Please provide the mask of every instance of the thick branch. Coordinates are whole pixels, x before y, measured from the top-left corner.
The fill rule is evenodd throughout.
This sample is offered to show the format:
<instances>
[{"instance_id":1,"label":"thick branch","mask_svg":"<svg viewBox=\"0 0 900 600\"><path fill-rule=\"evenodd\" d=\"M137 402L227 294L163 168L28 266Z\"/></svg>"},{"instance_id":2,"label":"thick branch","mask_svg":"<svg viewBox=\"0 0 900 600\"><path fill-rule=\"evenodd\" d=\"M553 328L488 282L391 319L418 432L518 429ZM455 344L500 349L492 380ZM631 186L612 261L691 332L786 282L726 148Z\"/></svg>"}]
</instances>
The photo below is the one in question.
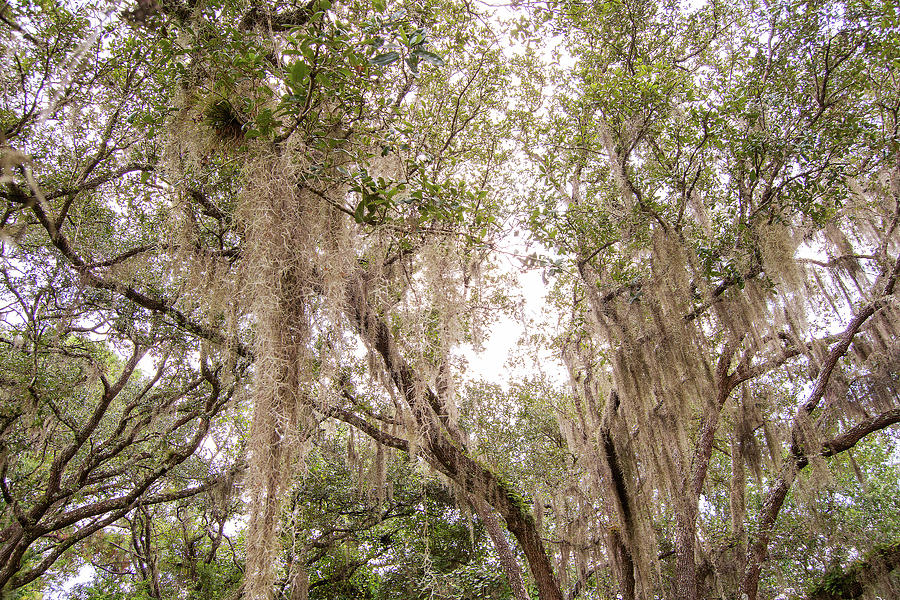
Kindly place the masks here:
<instances>
[{"instance_id":1,"label":"thick branch","mask_svg":"<svg viewBox=\"0 0 900 600\"><path fill-rule=\"evenodd\" d=\"M459 433L448 429L443 415L439 415L435 409L440 403L433 390L419 378L403 357L386 322L380 318L369 304L365 292L364 279L361 275L357 281L347 286L347 313L357 332L369 347L381 357L394 384L412 410L423 436L424 446L430 461L439 465L441 470L455 481L468 493L480 496L497 510L522 548L533 573L541 600L562 600L562 595L546 551L533 519L522 500L487 468L473 460L466 452Z\"/></svg>"},{"instance_id":2,"label":"thick branch","mask_svg":"<svg viewBox=\"0 0 900 600\"><path fill-rule=\"evenodd\" d=\"M107 525L112 523L126 515L137 504L136 500L126 496L116 500L119 508L113 509L104 517L78 530L57 545L39 564L25 572L20 573L9 582L9 589L15 589L32 582L48 570L63 553L74 545ZM171 502L188 498L201 494L221 484L221 478L216 478L205 483L194 487L172 492L158 494L139 500L140 504L146 506Z\"/></svg>"},{"instance_id":3,"label":"thick branch","mask_svg":"<svg viewBox=\"0 0 900 600\"><path fill-rule=\"evenodd\" d=\"M850 449L863 438L872 433L886 428L896 423L900 422L900 409L893 409L860 422L844 433L835 437L823 444L822 448L821 455L825 457L830 457Z\"/></svg>"},{"instance_id":4,"label":"thick branch","mask_svg":"<svg viewBox=\"0 0 900 600\"><path fill-rule=\"evenodd\" d=\"M492 540L500 562L506 574L508 582L516 600L529 600L518 562L503 533L498 520L489 507L478 496L472 496L472 504L479 518L482 522Z\"/></svg>"},{"instance_id":5,"label":"thick branch","mask_svg":"<svg viewBox=\"0 0 900 600\"><path fill-rule=\"evenodd\" d=\"M114 292L142 307L165 315L172 319L176 325L196 336L220 344L226 344L225 336L217 331L209 329L195 322L173 306L170 301L153 298L119 282L107 280L93 272L90 265L78 254L65 235L58 231L52 218L38 202L31 207L41 224L49 233L52 243L62 254L73 268L81 274L86 283L95 288ZM245 345L238 343L235 351L242 356L250 356L251 352Z\"/></svg>"},{"instance_id":6,"label":"thick branch","mask_svg":"<svg viewBox=\"0 0 900 600\"><path fill-rule=\"evenodd\" d=\"M809 457L805 455L795 455L793 460L785 465L775 483L768 491L760 515L758 538L748 552L747 566L741 584L741 591L750 600L756 600L762 567L768 552L768 546L777 518L797 473L809 464ZM894 409L858 423L847 431L823 443L820 457L831 457L850 449L866 436L900 422L900 409Z\"/></svg>"}]
</instances>

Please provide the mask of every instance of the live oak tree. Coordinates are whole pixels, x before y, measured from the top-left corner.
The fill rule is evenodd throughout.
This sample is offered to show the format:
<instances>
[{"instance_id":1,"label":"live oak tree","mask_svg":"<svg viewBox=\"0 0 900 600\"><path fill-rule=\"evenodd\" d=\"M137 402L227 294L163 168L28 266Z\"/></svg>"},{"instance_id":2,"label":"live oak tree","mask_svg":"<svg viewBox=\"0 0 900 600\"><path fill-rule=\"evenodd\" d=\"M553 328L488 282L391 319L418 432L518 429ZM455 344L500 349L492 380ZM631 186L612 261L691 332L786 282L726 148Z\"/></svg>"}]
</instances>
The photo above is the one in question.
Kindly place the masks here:
<instances>
[{"instance_id":1,"label":"live oak tree","mask_svg":"<svg viewBox=\"0 0 900 600\"><path fill-rule=\"evenodd\" d=\"M92 569L92 578L86 582L68 582L67 597L78 598L131 597L146 598L177 598L186 595L199 600L228 597L240 591L243 567L243 549L240 538L227 529L227 522L244 509L238 495L205 494L195 496L185 501L169 502L151 506L144 504L91 538L75 550L80 560Z\"/></svg>"},{"instance_id":2,"label":"live oak tree","mask_svg":"<svg viewBox=\"0 0 900 600\"><path fill-rule=\"evenodd\" d=\"M86 288L105 291L112 301L138 307L200 349L205 374L208 352L223 358L229 368L253 357L253 423L249 436L247 593L254 597L270 594L281 501L317 413L344 418L383 442L422 456L461 487L495 505L521 539L545 582L553 577L539 538L524 509L492 474L469 458L453 422L449 346L463 328L478 335L467 304L472 302L495 218L489 193L501 152L495 142L473 143L488 125L498 92L498 52L480 22L460 6L370 6L205 4L162 2L119 14L113 5L85 8L31 4L5 8L4 21L12 49L7 66L9 109L4 126L5 225L12 246L34 233ZM354 352L360 339L374 361L368 372L402 400L380 393L392 415L374 426L360 420L358 412L375 401L355 398L353 364L341 358ZM428 68L444 63L439 55L464 45L472 62L428 77ZM42 65L42 79L28 78L32 65ZM401 339L409 337L408 354L400 354ZM355 413L340 406L348 399ZM109 222L119 216L122 230Z\"/></svg>"},{"instance_id":3,"label":"live oak tree","mask_svg":"<svg viewBox=\"0 0 900 600\"><path fill-rule=\"evenodd\" d=\"M3 447L3 523L1 552L4 560L0 580L11 588L27 585L42 575L70 548L127 515L138 504L147 509L159 504L211 493L228 484L226 475L207 477L202 463L189 460L230 395L210 369L196 375L165 356L154 374L146 378L135 375L135 362L146 350L145 342L135 341L135 350L127 362L119 361L93 343L53 329L45 335L29 339L27 352L13 348L4 352ZM48 326L44 321L32 325Z\"/></svg>"},{"instance_id":4,"label":"live oak tree","mask_svg":"<svg viewBox=\"0 0 900 600\"><path fill-rule=\"evenodd\" d=\"M234 362L228 366L189 340L168 321L125 298L140 296L129 284L137 269L113 284L110 277L124 258L115 258L120 247L146 243L158 211L148 206L124 214L103 200L107 190L118 189L117 202L138 204L145 189L129 187L132 175L148 168L138 153L124 157L123 150L142 143L144 137L118 127L133 108L135 90L146 75L144 62L121 64L110 58L120 40L112 41L88 67L79 45L89 34L87 20L49 3L13 11L5 5L2 117L3 203L2 322L0 347L0 590L17 590L54 571L69 576L78 566L78 559L68 560L80 547L139 508L146 509L230 488L229 469L213 469L195 453L203 440L216 429L237 386L228 372L246 369ZM41 19L17 21L32 10L43 14ZM84 135L99 123L99 138L88 140ZM155 274L144 281L150 287L162 280ZM91 110L88 97L96 101L99 110Z\"/></svg>"},{"instance_id":5,"label":"live oak tree","mask_svg":"<svg viewBox=\"0 0 900 600\"><path fill-rule=\"evenodd\" d=\"M487 539L512 596L734 597L767 595L764 565L784 512L801 519L829 460L898 421L895 281L898 275L897 18L889 4L714 5L692 10L643 2L533 4L513 32L521 47L510 49L489 17L467 2L164 0L84 5L41 1L2 4L2 238L4 255L3 484L0 591L71 575L89 553L95 568L129 578L100 577L82 593L306 598L318 594L401 594L426 581L432 593L465 596L508 593L485 573ZM572 375L570 391L538 379L466 388L459 346L479 343L496 315L514 308L496 264L510 220L553 253L523 262L544 267L563 331L546 339ZM555 50L575 66L550 68L542 60ZM876 451L858 472L891 460ZM415 558L399 557L393 541L402 539ZM728 528L712 528L717 515L727 515ZM535 52L547 38L561 45Z\"/></svg>"},{"instance_id":6,"label":"live oak tree","mask_svg":"<svg viewBox=\"0 0 900 600\"><path fill-rule=\"evenodd\" d=\"M900 194L897 147L896 14L885 6L841 2L712 4L686 12L675 3L628 1L597 4L561 3L544 20L561 35L574 67L531 79L531 94L524 94L522 144L539 176L528 218L537 237L563 256L546 260L561 275L559 304L573 319L556 343L572 375L576 395L561 420L569 446L584 464L582 485L602 504L599 522L589 513L573 544L603 539L622 597L757 597L772 535L785 500L806 467L824 478L827 458L849 450L865 436L898 422L896 325ZM729 530L716 540L700 527L711 490L710 463L717 450L729 457ZM533 110L543 87L552 104L543 116ZM747 503L749 486L765 489L759 507ZM659 519L669 520L671 529L661 535L654 528ZM670 555L660 551L663 538L674 546ZM673 562L671 570L660 566L661 553Z\"/></svg>"},{"instance_id":7,"label":"live oak tree","mask_svg":"<svg viewBox=\"0 0 900 600\"><path fill-rule=\"evenodd\" d=\"M339 428L305 455L307 473L293 481L284 503L281 550L274 577L274 598L348 599L357 598L508 598L508 589L502 571L498 569L487 533L479 523L457 509L457 500L447 487L433 478L423 478L404 456L380 457L386 462L379 463L377 449L364 438L350 440L346 428ZM130 591L136 597L178 598L187 593L191 599L237 597L241 593L245 537L220 530L219 521L234 513L202 498L200 502L153 507L108 530L104 538L92 541L84 551L98 569L92 581L78 585L68 596L79 598L123 597ZM367 485L381 464L392 489L383 491ZM145 577L143 564L155 564L157 581ZM354 448L352 464L346 453L348 443ZM239 498L232 497L232 506L240 506Z\"/></svg>"}]
</instances>

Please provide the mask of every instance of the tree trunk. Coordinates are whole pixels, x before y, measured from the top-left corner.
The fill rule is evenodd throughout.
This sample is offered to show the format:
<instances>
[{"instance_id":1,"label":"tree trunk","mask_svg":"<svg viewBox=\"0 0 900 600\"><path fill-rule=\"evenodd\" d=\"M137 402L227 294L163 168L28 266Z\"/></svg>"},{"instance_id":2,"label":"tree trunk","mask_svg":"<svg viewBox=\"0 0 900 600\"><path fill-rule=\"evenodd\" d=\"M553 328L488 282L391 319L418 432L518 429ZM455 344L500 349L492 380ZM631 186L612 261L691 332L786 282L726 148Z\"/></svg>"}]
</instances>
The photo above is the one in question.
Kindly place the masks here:
<instances>
[{"instance_id":1,"label":"tree trunk","mask_svg":"<svg viewBox=\"0 0 900 600\"><path fill-rule=\"evenodd\" d=\"M621 595L623 600L634 600L636 583L634 572L634 564L632 554L627 545L625 544L619 531L612 529L609 534L608 547L613 555L611 562L615 569Z\"/></svg>"},{"instance_id":2,"label":"tree trunk","mask_svg":"<svg viewBox=\"0 0 900 600\"><path fill-rule=\"evenodd\" d=\"M793 472L787 464L776 484L768 493L761 513L759 531L756 539L749 550L745 569L741 584L741 595L748 600L757 600L759 581L763 564L767 558L769 541L778 515L793 481ZM805 466L805 460L800 468Z\"/></svg>"},{"instance_id":3,"label":"tree trunk","mask_svg":"<svg viewBox=\"0 0 900 600\"><path fill-rule=\"evenodd\" d=\"M506 574L513 596L518 600L530 600L526 590L518 562L503 533L498 520L489 507L478 497L472 495L472 504L479 518L483 522L488 533L492 540L500 562Z\"/></svg>"},{"instance_id":4,"label":"tree trunk","mask_svg":"<svg viewBox=\"0 0 900 600\"><path fill-rule=\"evenodd\" d=\"M697 600L697 572L695 560L695 540L696 512L691 510L694 507L677 507L676 512L676 526L675 537L676 559L675 586L675 599L680 600Z\"/></svg>"}]
</instances>

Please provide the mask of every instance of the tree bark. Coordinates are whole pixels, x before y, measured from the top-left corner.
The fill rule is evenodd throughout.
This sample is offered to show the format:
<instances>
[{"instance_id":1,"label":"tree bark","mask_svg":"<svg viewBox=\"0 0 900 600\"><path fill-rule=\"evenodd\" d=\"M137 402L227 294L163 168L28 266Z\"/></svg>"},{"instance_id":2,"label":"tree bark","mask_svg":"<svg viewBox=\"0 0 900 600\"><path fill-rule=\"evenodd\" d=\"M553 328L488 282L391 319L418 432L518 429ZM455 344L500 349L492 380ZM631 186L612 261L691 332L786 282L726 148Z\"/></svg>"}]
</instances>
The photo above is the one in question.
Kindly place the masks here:
<instances>
[{"instance_id":1,"label":"tree bark","mask_svg":"<svg viewBox=\"0 0 900 600\"><path fill-rule=\"evenodd\" d=\"M683 507L676 507L676 514L675 546L676 550L675 597L679 600L697 600L697 572L695 558L695 544L696 514L695 505Z\"/></svg>"},{"instance_id":2,"label":"tree bark","mask_svg":"<svg viewBox=\"0 0 900 600\"><path fill-rule=\"evenodd\" d=\"M614 560L611 561L615 568L617 578L619 585L621 595L623 600L634 600L635 596L636 582L635 578L633 557L630 548L625 544L619 531L613 529L609 533L608 547L613 555Z\"/></svg>"},{"instance_id":3,"label":"tree bark","mask_svg":"<svg viewBox=\"0 0 900 600\"><path fill-rule=\"evenodd\" d=\"M791 466L786 465L784 473L778 480L775 486L768 492L762 510L758 536L748 551L747 564L741 583L742 599L757 600L759 582L762 566L768 554L768 545L775 522L793 481L793 471Z\"/></svg>"},{"instance_id":4,"label":"tree bark","mask_svg":"<svg viewBox=\"0 0 900 600\"><path fill-rule=\"evenodd\" d=\"M518 600L530 600L526 590L518 562L503 533L498 520L491 510L480 498L472 496L472 504L479 518L483 522L488 533L492 540L499 559L507 577L513 596Z\"/></svg>"}]
</instances>

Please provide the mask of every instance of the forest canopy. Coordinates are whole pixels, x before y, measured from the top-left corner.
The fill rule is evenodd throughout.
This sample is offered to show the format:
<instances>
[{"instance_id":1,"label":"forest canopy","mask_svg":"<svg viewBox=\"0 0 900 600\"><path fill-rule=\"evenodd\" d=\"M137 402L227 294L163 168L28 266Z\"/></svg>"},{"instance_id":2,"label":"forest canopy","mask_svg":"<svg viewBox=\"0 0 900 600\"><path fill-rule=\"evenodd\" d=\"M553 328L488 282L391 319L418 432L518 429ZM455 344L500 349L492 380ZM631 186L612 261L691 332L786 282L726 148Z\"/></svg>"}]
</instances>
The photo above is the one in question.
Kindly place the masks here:
<instances>
[{"instance_id":1,"label":"forest canopy","mask_svg":"<svg viewBox=\"0 0 900 600\"><path fill-rule=\"evenodd\" d=\"M634 0L486 3L456 0L0 0L0 598L113 599L644 599L887 598L900 596L900 292L900 12L894 2L876 0L693 2ZM508 363L486 351L493 337L513 331L521 338Z\"/></svg>"}]
</instances>

